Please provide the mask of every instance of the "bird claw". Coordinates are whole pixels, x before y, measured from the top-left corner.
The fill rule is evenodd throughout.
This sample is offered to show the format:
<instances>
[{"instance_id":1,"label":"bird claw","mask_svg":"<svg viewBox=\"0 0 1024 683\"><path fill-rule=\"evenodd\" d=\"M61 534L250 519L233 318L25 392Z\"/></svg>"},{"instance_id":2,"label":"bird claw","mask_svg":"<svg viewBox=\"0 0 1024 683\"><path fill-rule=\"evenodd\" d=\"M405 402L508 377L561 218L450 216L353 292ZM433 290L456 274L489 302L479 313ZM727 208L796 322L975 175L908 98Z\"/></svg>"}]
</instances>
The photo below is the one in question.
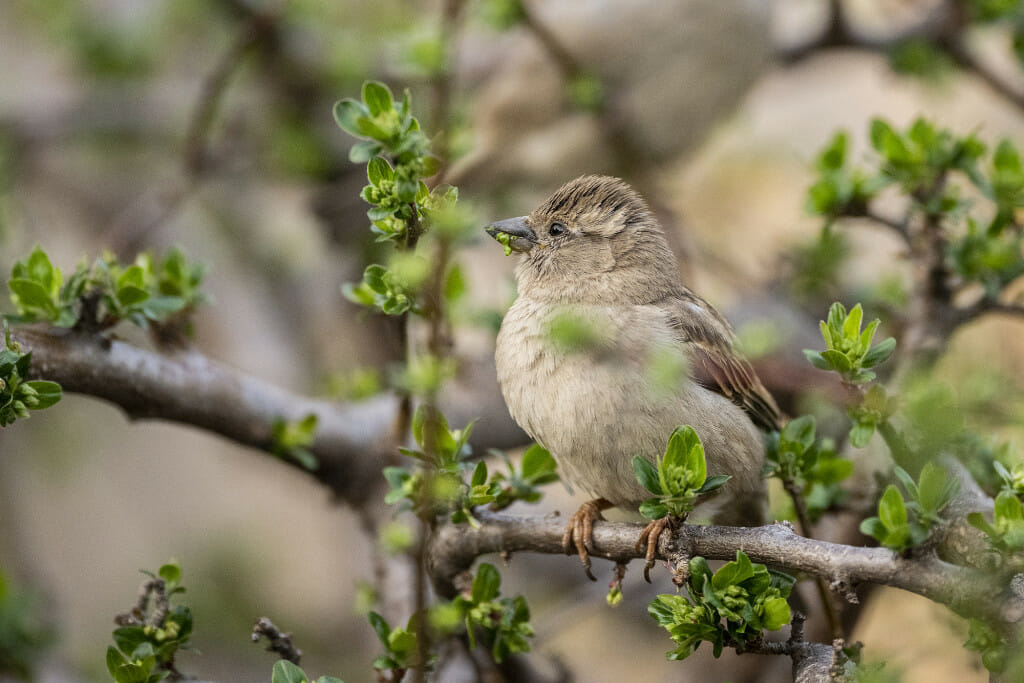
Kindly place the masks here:
<instances>
[{"instance_id":1,"label":"bird claw","mask_svg":"<svg viewBox=\"0 0 1024 683\"><path fill-rule=\"evenodd\" d=\"M645 561L646 560L643 572L644 578L647 583L652 583L649 574L650 570L655 564L655 556L659 540L662 533L666 528L673 528L673 523L671 517L663 517L663 518L649 522L642 532L635 546L638 552L646 543Z\"/></svg>"},{"instance_id":2,"label":"bird claw","mask_svg":"<svg viewBox=\"0 0 1024 683\"><path fill-rule=\"evenodd\" d=\"M583 503L570 519L563 534L562 541L562 546L566 555L571 555L574 547L578 555L587 577L592 581L597 581L591 570L591 564L590 553L594 552L593 541L593 521L598 520L603 520L602 510L611 507L611 503L604 499L600 498Z\"/></svg>"}]
</instances>

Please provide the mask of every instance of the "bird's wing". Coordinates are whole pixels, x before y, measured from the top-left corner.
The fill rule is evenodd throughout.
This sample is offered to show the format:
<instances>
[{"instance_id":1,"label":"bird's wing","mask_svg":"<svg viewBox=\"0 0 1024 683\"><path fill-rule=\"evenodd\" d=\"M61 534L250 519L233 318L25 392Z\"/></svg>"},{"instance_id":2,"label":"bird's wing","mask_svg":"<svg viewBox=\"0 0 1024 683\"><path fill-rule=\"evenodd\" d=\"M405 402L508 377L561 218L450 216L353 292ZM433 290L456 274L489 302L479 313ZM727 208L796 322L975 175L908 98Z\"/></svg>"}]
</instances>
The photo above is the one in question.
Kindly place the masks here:
<instances>
[{"instance_id":1,"label":"bird's wing","mask_svg":"<svg viewBox=\"0 0 1024 683\"><path fill-rule=\"evenodd\" d=\"M735 337L729 324L721 314L709 304L691 293L687 293L658 304L669 316L670 323L690 353L692 378L701 386L721 394L743 409L758 427L767 431L780 429L780 412L773 398L761 382L750 363L735 348Z\"/></svg>"}]
</instances>

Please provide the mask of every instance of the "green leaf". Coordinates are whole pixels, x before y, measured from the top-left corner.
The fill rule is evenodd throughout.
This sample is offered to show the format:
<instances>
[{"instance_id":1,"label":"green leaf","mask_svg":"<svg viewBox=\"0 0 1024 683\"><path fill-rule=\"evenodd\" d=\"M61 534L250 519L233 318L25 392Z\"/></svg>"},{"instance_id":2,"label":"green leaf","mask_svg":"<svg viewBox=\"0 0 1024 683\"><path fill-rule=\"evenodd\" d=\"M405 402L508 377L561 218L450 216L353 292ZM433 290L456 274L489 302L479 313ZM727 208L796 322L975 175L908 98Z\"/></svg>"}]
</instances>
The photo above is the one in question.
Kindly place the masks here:
<instances>
[{"instance_id":1,"label":"green leaf","mask_svg":"<svg viewBox=\"0 0 1024 683\"><path fill-rule=\"evenodd\" d=\"M737 560L728 562L713 575L711 583L712 587L716 590L721 590L732 585L737 585L753 577L754 575L754 567L748 556L743 551L737 550Z\"/></svg>"},{"instance_id":2,"label":"green leaf","mask_svg":"<svg viewBox=\"0 0 1024 683\"><path fill-rule=\"evenodd\" d=\"M496 599L499 595L501 579L500 574L494 566L487 563L481 563L478 568L477 573L472 586L472 598L473 602L478 604Z\"/></svg>"},{"instance_id":3,"label":"green leaf","mask_svg":"<svg viewBox=\"0 0 1024 683\"><path fill-rule=\"evenodd\" d=\"M844 132L838 132L820 155L817 163L819 170L826 171L834 171L839 170L844 166L846 157L846 152L848 144L848 135Z\"/></svg>"},{"instance_id":4,"label":"green leaf","mask_svg":"<svg viewBox=\"0 0 1024 683\"><path fill-rule=\"evenodd\" d=\"M653 520L660 519L668 515L668 509L658 498L652 498L642 502L638 509L641 515L648 519Z\"/></svg>"},{"instance_id":5,"label":"green leaf","mask_svg":"<svg viewBox=\"0 0 1024 683\"><path fill-rule=\"evenodd\" d=\"M148 638L141 626L127 626L115 629L112 634L112 638L119 649L126 654L131 654L143 643L148 643Z\"/></svg>"},{"instance_id":6,"label":"green leaf","mask_svg":"<svg viewBox=\"0 0 1024 683\"><path fill-rule=\"evenodd\" d=\"M1004 139L999 143L994 152L992 161L994 170L1005 173L1011 173L1019 175L1024 174L1020 157L1016 149L1010 141Z\"/></svg>"},{"instance_id":7,"label":"green leaf","mask_svg":"<svg viewBox=\"0 0 1024 683\"><path fill-rule=\"evenodd\" d=\"M150 296L148 291L140 287L133 285L126 285L118 289L116 295L118 302L126 308L134 306L147 300Z\"/></svg>"},{"instance_id":8,"label":"green leaf","mask_svg":"<svg viewBox=\"0 0 1024 683\"><path fill-rule=\"evenodd\" d=\"M1024 510L1020 501L1012 491L1004 490L997 495L994 505L994 515L996 520L1007 522L1015 522L1024 521Z\"/></svg>"},{"instance_id":9,"label":"green leaf","mask_svg":"<svg viewBox=\"0 0 1024 683\"><path fill-rule=\"evenodd\" d=\"M475 487L484 485L487 481L488 471L486 463L482 460L477 463L474 469L471 479L471 486Z\"/></svg>"},{"instance_id":10,"label":"green leaf","mask_svg":"<svg viewBox=\"0 0 1024 683\"><path fill-rule=\"evenodd\" d=\"M21 386L28 386L36 392L37 403L31 408L34 410L39 410L47 408L60 401L62 397L62 390L59 384L51 381L37 380L26 382Z\"/></svg>"},{"instance_id":11,"label":"green leaf","mask_svg":"<svg viewBox=\"0 0 1024 683\"><path fill-rule=\"evenodd\" d=\"M862 367L867 368L874 367L888 359L896 348L896 340L890 337L872 347L864 356L861 361Z\"/></svg>"},{"instance_id":12,"label":"green leaf","mask_svg":"<svg viewBox=\"0 0 1024 683\"><path fill-rule=\"evenodd\" d=\"M785 599L781 597L767 599L763 604L764 614L762 618L762 625L764 629L771 630L778 630L791 621L791 613L789 605Z\"/></svg>"},{"instance_id":13,"label":"green leaf","mask_svg":"<svg viewBox=\"0 0 1024 683\"><path fill-rule=\"evenodd\" d=\"M531 481L541 477L545 477L556 472L557 464L551 453L537 443L530 446L523 455L521 467L524 479Z\"/></svg>"},{"instance_id":14,"label":"green leaf","mask_svg":"<svg viewBox=\"0 0 1024 683\"><path fill-rule=\"evenodd\" d=\"M708 477L702 486L694 492L700 494L704 494L712 492L722 487L728 480L732 478L731 475L713 475L715 476Z\"/></svg>"},{"instance_id":15,"label":"green leaf","mask_svg":"<svg viewBox=\"0 0 1024 683\"><path fill-rule=\"evenodd\" d=\"M374 611L370 611L367 616L380 641L388 647L391 630L385 619L379 614Z\"/></svg>"},{"instance_id":16,"label":"green leaf","mask_svg":"<svg viewBox=\"0 0 1024 683\"><path fill-rule=\"evenodd\" d=\"M375 117L393 109L393 98L392 93L388 87L382 83L374 81L366 81L362 87L362 99L366 104L370 115Z\"/></svg>"},{"instance_id":17,"label":"green leaf","mask_svg":"<svg viewBox=\"0 0 1024 683\"><path fill-rule=\"evenodd\" d=\"M842 373L849 372L853 367L849 359L846 354L838 350L832 349L827 349L820 354L829 365L832 370Z\"/></svg>"},{"instance_id":18,"label":"green leaf","mask_svg":"<svg viewBox=\"0 0 1024 683\"><path fill-rule=\"evenodd\" d=\"M59 271L53 267L51 261L46 253L40 246L36 246L27 259L27 271L31 279L36 281L49 290L57 289L54 285L59 284L54 276Z\"/></svg>"},{"instance_id":19,"label":"green leaf","mask_svg":"<svg viewBox=\"0 0 1024 683\"><path fill-rule=\"evenodd\" d=\"M311 472L317 471L319 467L319 462L315 455L307 448L297 446L292 448L288 452L288 456L295 461L304 469Z\"/></svg>"},{"instance_id":20,"label":"green leaf","mask_svg":"<svg viewBox=\"0 0 1024 683\"><path fill-rule=\"evenodd\" d=\"M171 562L161 566L158 571L158 575L168 584L176 584L180 582L182 573L180 567L177 563Z\"/></svg>"},{"instance_id":21,"label":"green leaf","mask_svg":"<svg viewBox=\"0 0 1024 683\"><path fill-rule=\"evenodd\" d=\"M959 481L949 478L945 469L928 461L922 469L919 479L919 489L918 501L924 512L936 514L948 504L959 488Z\"/></svg>"},{"instance_id":22,"label":"green leaf","mask_svg":"<svg viewBox=\"0 0 1024 683\"><path fill-rule=\"evenodd\" d=\"M660 495L664 494L659 480L657 468L648 460L642 456L637 455L633 458L632 463L633 469L638 482L653 494Z\"/></svg>"},{"instance_id":23,"label":"green leaf","mask_svg":"<svg viewBox=\"0 0 1024 683\"><path fill-rule=\"evenodd\" d=\"M805 415L792 420L785 425L780 434L781 441L791 443L799 444L803 450L809 449L815 440L816 423L813 415Z\"/></svg>"},{"instance_id":24,"label":"green leaf","mask_svg":"<svg viewBox=\"0 0 1024 683\"><path fill-rule=\"evenodd\" d=\"M918 488L912 477L901 467L897 465L893 469L894 473L904 487L906 491L910 494L911 498L916 500L918 497Z\"/></svg>"},{"instance_id":25,"label":"green leaf","mask_svg":"<svg viewBox=\"0 0 1024 683\"><path fill-rule=\"evenodd\" d=\"M870 349L872 341L880 323L880 319L875 319L868 323L868 324L860 334L857 346L860 353L862 354L866 352Z\"/></svg>"},{"instance_id":26,"label":"green leaf","mask_svg":"<svg viewBox=\"0 0 1024 683\"><path fill-rule=\"evenodd\" d=\"M830 307L827 318L827 326L830 332L834 329L837 333L841 331L843 322L847 315L845 307L839 302L834 302ZM827 336L825 341L830 341ZM831 340L834 342L839 340ZM830 347L834 344L829 344Z\"/></svg>"},{"instance_id":27,"label":"green leaf","mask_svg":"<svg viewBox=\"0 0 1024 683\"><path fill-rule=\"evenodd\" d=\"M361 117L369 115L369 112L365 105L351 98L346 98L339 101L334 105L333 112L334 117L338 125L347 132L353 135L359 136L356 122Z\"/></svg>"},{"instance_id":28,"label":"green leaf","mask_svg":"<svg viewBox=\"0 0 1024 683\"><path fill-rule=\"evenodd\" d=\"M126 658L113 646L108 646L106 654L106 663L108 671L116 681L119 669L126 662Z\"/></svg>"},{"instance_id":29,"label":"green leaf","mask_svg":"<svg viewBox=\"0 0 1024 683\"><path fill-rule=\"evenodd\" d=\"M349 159L352 163L357 164L366 163L381 153L383 149L381 144L372 140L366 140L355 143L349 150Z\"/></svg>"},{"instance_id":30,"label":"green leaf","mask_svg":"<svg viewBox=\"0 0 1024 683\"><path fill-rule=\"evenodd\" d=\"M850 444L857 448L863 448L867 446L875 432L875 423L870 421L857 421L852 426L849 433Z\"/></svg>"},{"instance_id":31,"label":"green leaf","mask_svg":"<svg viewBox=\"0 0 1024 683\"><path fill-rule=\"evenodd\" d=\"M466 289L465 281L461 267L457 264L453 264L449 271L445 281L443 293L445 298L449 301L454 301L458 299L465 293Z\"/></svg>"},{"instance_id":32,"label":"green leaf","mask_svg":"<svg viewBox=\"0 0 1024 683\"><path fill-rule=\"evenodd\" d=\"M994 537L999 535L998 530L993 527L985 518L981 512L972 512L967 515L967 520L970 525L980 530L990 537Z\"/></svg>"},{"instance_id":33,"label":"green leaf","mask_svg":"<svg viewBox=\"0 0 1024 683\"><path fill-rule=\"evenodd\" d=\"M878 517L871 517L863 520L859 526L860 531L864 534L875 538L880 541L885 538L888 532L885 526Z\"/></svg>"},{"instance_id":34,"label":"green leaf","mask_svg":"<svg viewBox=\"0 0 1024 683\"><path fill-rule=\"evenodd\" d=\"M808 361L815 367L822 370L829 371L833 369L832 365L818 352L810 349L804 349L803 352Z\"/></svg>"},{"instance_id":35,"label":"green leaf","mask_svg":"<svg viewBox=\"0 0 1024 683\"><path fill-rule=\"evenodd\" d=\"M843 337L849 342L859 341L863 312L860 302L851 309L842 326Z\"/></svg>"},{"instance_id":36,"label":"green leaf","mask_svg":"<svg viewBox=\"0 0 1024 683\"><path fill-rule=\"evenodd\" d=\"M870 140L873 148L882 156L889 160L902 159L908 156L907 148L899 136L888 123L880 119L873 119L870 128Z\"/></svg>"},{"instance_id":37,"label":"green leaf","mask_svg":"<svg viewBox=\"0 0 1024 683\"><path fill-rule=\"evenodd\" d=\"M272 678L271 683L308 683L308 679L304 671L298 666L287 660L282 659L275 662L272 671Z\"/></svg>"},{"instance_id":38,"label":"green leaf","mask_svg":"<svg viewBox=\"0 0 1024 683\"><path fill-rule=\"evenodd\" d=\"M149 318L153 320L162 320L171 315L180 311L185 308L188 303L185 298L177 296L151 296L145 302L143 309L144 314Z\"/></svg>"},{"instance_id":39,"label":"green leaf","mask_svg":"<svg viewBox=\"0 0 1024 683\"><path fill-rule=\"evenodd\" d=\"M367 167L367 173L369 182L375 187L379 187L383 181L394 179L394 173L388 161L378 155L369 160Z\"/></svg>"},{"instance_id":40,"label":"green leaf","mask_svg":"<svg viewBox=\"0 0 1024 683\"><path fill-rule=\"evenodd\" d=\"M887 529L894 530L907 525L907 512L903 498L899 491L895 486L890 484L886 489L879 502L878 510L880 519Z\"/></svg>"},{"instance_id":41,"label":"green leaf","mask_svg":"<svg viewBox=\"0 0 1024 683\"><path fill-rule=\"evenodd\" d=\"M24 279L10 279L7 285L13 294L17 296L19 309L23 311L34 308L43 310L48 316L55 317L57 313L57 308L46 289L36 281Z\"/></svg>"}]
</instances>

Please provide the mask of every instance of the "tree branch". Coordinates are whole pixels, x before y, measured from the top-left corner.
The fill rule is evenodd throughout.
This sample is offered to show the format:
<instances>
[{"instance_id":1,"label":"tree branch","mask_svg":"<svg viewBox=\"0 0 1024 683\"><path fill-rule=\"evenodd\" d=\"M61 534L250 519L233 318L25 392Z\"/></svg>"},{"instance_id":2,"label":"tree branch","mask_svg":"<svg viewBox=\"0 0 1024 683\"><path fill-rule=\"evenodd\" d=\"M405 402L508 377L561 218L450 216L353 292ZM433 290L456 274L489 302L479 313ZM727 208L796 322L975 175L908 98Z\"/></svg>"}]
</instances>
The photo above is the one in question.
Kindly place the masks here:
<instances>
[{"instance_id":1,"label":"tree branch","mask_svg":"<svg viewBox=\"0 0 1024 683\"><path fill-rule=\"evenodd\" d=\"M964 35L970 20L963 3L948 0L935 4L915 23L894 34L879 36L856 30L846 18L842 0L832 0L828 25L815 38L802 44L783 47L777 53L781 62L792 65L826 49L849 48L885 53L910 40L918 39L928 41L947 55L953 62L966 71L975 75L996 94L1020 109L1024 110L1024 91L999 76L968 47Z\"/></svg>"},{"instance_id":2,"label":"tree branch","mask_svg":"<svg viewBox=\"0 0 1024 683\"><path fill-rule=\"evenodd\" d=\"M753 560L796 573L805 573L826 578L834 589L850 595L855 584L872 583L904 589L946 605L962 615L984 617L1016 629L1024 620L1024 602L988 573L947 563L931 555L902 557L885 548L855 547L800 537L785 523L753 528L684 525L672 534L663 534L659 542L657 558L666 559L679 553L711 559L732 560L740 548ZM564 522L556 517L518 517L478 509L475 514L481 525L477 528L444 522L437 527L428 547L427 566L441 595L453 595L453 577L469 569L478 556L490 553L522 551L561 554ZM634 524L599 522L594 525L592 554L620 563L643 557L634 547L642 526Z\"/></svg>"},{"instance_id":3,"label":"tree branch","mask_svg":"<svg viewBox=\"0 0 1024 683\"><path fill-rule=\"evenodd\" d=\"M346 502L358 505L374 494L382 480L380 468L397 456L391 428L398 404L393 396L347 405L300 396L217 363L191 350L163 355L122 342L61 330L20 326L12 329L12 338L32 353L31 377L59 382L65 391L90 395L110 402L120 407L130 419L161 419L202 428L247 446L268 451L272 445L272 429L276 420L296 421L312 413L318 415L318 424L311 452L318 458L319 468L312 474Z\"/></svg>"}]
</instances>

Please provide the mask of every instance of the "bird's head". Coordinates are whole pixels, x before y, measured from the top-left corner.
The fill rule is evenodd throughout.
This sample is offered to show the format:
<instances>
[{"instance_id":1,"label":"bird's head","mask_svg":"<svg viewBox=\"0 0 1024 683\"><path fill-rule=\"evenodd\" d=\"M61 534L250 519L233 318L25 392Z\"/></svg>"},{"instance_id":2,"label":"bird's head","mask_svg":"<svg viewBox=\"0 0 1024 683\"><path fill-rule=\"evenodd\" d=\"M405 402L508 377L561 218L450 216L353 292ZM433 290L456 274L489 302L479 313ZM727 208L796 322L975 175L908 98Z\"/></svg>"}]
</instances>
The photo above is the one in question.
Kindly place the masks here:
<instances>
[{"instance_id":1,"label":"bird's head","mask_svg":"<svg viewBox=\"0 0 1024 683\"><path fill-rule=\"evenodd\" d=\"M650 303L679 290L677 264L661 229L642 197L618 178L590 175L577 178L560 188L529 215L496 222L485 228L489 234L524 255L516 271L520 296L563 303L617 304L622 303Z\"/></svg>"}]
</instances>

